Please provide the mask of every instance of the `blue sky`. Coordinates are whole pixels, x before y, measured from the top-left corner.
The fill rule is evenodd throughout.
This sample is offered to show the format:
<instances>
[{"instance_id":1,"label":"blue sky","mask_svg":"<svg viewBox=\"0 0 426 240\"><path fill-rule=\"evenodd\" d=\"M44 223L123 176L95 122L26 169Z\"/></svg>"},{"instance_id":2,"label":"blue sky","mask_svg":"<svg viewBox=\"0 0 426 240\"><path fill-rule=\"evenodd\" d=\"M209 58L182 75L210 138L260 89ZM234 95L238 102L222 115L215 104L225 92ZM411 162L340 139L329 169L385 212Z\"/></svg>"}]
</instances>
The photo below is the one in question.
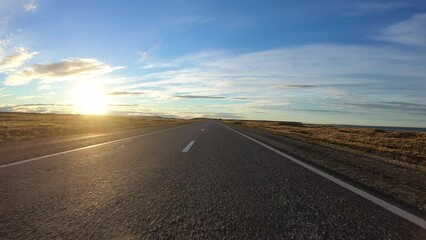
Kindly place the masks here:
<instances>
[{"instance_id":1,"label":"blue sky","mask_svg":"<svg viewBox=\"0 0 426 240\"><path fill-rule=\"evenodd\" d=\"M61 113L99 113L188 117L211 117L300 121L312 123L342 123L351 124L426 127L426 2L421 0L403 1L347 1L343 0L325 1L176 1L68 0L0 0L0 111L52 112Z\"/></svg>"}]
</instances>

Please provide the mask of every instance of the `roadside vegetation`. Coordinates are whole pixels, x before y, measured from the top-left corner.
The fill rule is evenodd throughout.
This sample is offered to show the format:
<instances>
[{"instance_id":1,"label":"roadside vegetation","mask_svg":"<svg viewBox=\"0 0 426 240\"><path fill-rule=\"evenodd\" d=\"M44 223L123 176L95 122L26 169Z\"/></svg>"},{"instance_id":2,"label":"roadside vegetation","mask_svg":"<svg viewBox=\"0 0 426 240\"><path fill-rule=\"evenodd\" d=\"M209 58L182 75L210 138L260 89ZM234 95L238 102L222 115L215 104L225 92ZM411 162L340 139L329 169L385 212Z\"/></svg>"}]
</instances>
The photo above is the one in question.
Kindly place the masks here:
<instances>
[{"instance_id":1,"label":"roadside vegetation","mask_svg":"<svg viewBox=\"0 0 426 240\"><path fill-rule=\"evenodd\" d=\"M140 127L154 126L158 125L187 123L194 120L189 120L169 118L153 117L131 116L92 115L51 114L21 113L0 113L0 142L9 141L15 141L33 139L45 137L55 137L81 134L104 133Z\"/></svg>"},{"instance_id":2,"label":"roadside vegetation","mask_svg":"<svg viewBox=\"0 0 426 240\"><path fill-rule=\"evenodd\" d=\"M361 151L370 154L396 161L402 164L406 164L415 165L424 168L426 167L426 132L382 130L369 128L341 127L330 125L305 124L292 122L253 121L227 121L242 126L261 129L270 131L276 134L283 135L310 142L320 144L324 144L338 148L349 148Z\"/></svg>"}]
</instances>

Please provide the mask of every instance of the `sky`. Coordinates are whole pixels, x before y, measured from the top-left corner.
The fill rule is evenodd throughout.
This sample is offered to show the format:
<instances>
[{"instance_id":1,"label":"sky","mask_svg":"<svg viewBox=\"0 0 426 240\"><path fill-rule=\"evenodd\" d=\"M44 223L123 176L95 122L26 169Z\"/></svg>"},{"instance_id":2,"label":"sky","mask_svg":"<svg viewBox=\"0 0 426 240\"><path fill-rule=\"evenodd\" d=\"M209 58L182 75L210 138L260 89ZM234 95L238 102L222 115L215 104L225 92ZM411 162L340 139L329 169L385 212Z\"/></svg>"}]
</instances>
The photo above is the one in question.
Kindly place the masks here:
<instances>
[{"instance_id":1,"label":"sky","mask_svg":"<svg viewBox=\"0 0 426 240\"><path fill-rule=\"evenodd\" d=\"M373 0L251 1L158 0L154 1L96 0L0 0L0 112L18 112L137 115L192 118L199 117L293 121L320 123L415 127L426 127L426 0L385 1Z\"/></svg>"}]
</instances>

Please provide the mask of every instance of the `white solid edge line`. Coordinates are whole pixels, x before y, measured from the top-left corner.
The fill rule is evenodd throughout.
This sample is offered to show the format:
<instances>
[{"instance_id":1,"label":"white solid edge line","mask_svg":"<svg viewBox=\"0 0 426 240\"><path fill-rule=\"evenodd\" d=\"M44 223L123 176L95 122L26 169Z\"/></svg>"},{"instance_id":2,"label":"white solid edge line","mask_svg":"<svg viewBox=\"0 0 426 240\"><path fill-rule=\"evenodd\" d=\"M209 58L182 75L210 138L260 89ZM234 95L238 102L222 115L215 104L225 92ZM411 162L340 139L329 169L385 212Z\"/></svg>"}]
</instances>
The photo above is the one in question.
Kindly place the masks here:
<instances>
[{"instance_id":1,"label":"white solid edge line","mask_svg":"<svg viewBox=\"0 0 426 240\"><path fill-rule=\"evenodd\" d=\"M364 191L345 182L330 175L307 164L297 159L274 148L259 141L236 130L221 123L218 123L225 127L251 140L276 153L292 161L301 166L310 170L323 177L349 190L370 201L378 205L399 216L425 229L426 229L426 221L421 218L414 215L387 202L372 195Z\"/></svg>"},{"instance_id":2,"label":"white solid edge line","mask_svg":"<svg viewBox=\"0 0 426 240\"><path fill-rule=\"evenodd\" d=\"M96 147L104 145L132 139L153 134L167 131L175 129L180 128L188 125L185 125L187 124L175 127L157 131L147 133L134 136L126 138L119 139L111 141L101 143L87 146L70 150L60 152L46 155L38 157L32 158L11 163L2 165L0 165L0 169L10 167L12 166L30 162L43 159L46 158L56 156L73 152L79 151Z\"/></svg>"},{"instance_id":3,"label":"white solid edge line","mask_svg":"<svg viewBox=\"0 0 426 240\"><path fill-rule=\"evenodd\" d=\"M194 145L195 141L196 140L192 140L182 151L183 152L188 152L193 145Z\"/></svg>"}]
</instances>

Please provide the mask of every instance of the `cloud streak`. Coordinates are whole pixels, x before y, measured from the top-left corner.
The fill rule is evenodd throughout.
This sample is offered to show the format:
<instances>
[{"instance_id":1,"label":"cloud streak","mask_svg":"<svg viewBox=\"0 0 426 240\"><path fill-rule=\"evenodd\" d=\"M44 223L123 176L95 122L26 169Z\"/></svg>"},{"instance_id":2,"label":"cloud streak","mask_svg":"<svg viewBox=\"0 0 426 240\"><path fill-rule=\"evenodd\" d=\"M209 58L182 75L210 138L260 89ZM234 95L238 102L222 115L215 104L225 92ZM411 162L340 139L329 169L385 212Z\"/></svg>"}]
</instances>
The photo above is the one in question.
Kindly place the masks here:
<instances>
[{"instance_id":1,"label":"cloud streak","mask_svg":"<svg viewBox=\"0 0 426 240\"><path fill-rule=\"evenodd\" d=\"M304 109L292 108L288 110L295 111L303 112L316 113L333 114L346 114L351 112L345 111L336 110L320 109Z\"/></svg>"},{"instance_id":2,"label":"cloud streak","mask_svg":"<svg viewBox=\"0 0 426 240\"><path fill-rule=\"evenodd\" d=\"M67 104L46 104L39 103L35 104L23 104L13 105L1 106L0 104L0 112L22 112L43 113L71 113L73 105Z\"/></svg>"},{"instance_id":3,"label":"cloud streak","mask_svg":"<svg viewBox=\"0 0 426 240\"><path fill-rule=\"evenodd\" d=\"M217 118L236 119L243 119L244 117L243 115L229 112L217 112L213 113L205 112L188 112L186 113L195 118Z\"/></svg>"},{"instance_id":4,"label":"cloud streak","mask_svg":"<svg viewBox=\"0 0 426 240\"><path fill-rule=\"evenodd\" d=\"M142 95L146 94L145 92L137 91L118 91L116 92L112 92L108 93L108 95L112 95L116 96L123 95Z\"/></svg>"},{"instance_id":5,"label":"cloud streak","mask_svg":"<svg viewBox=\"0 0 426 240\"><path fill-rule=\"evenodd\" d=\"M300 88L314 88L323 87L320 85L309 85L287 84L281 84L279 85L274 85L273 88L281 88L285 89Z\"/></svg>"},{"instance_id":6,"label":"cloud streak","mask_svg":"<svg viewBox=\"0 0 426 240\"><path fill-rule=\"evenodd\" d=\"M365 109L386 110L401 112L404 112L414 114L419 114L425 116L426 116L426 105L424 104L411 103L395 101L391 101L387 102L380 101L378 102L354 103L347 103L348 106L351 106Z\"/></svg>"},{"instance_id":7,"label":"cloud streak","mask_svg":"<svg viewBox=\"0 0 426 240\"><path fill-rule=\"evenodd\" d=\"M159 68L156 72L142 76L137 83L127 84L121 87L127 91L138 89L143 89L153 93L157 92L159 96L218 96L243 96L253 99L263 99L278 100L282 99L284 89L316 89L322 93L322 97L334 98L339 94L352 93L365 94L359 90L361 89L367 92L375 90L383 92L390 85L402 84L399 79L404 79L406 84L411 82L416 83L426 75L426 70L419 66L426 65L426 56L424 51L414 51L393 47L326 45L309 45L305 46L275 49L243 54L236 54L220 52L220 54L198 54L204 57L195 58L190 64L182 64L175 70L166 70ZM184 57L172 61L172 63L185 62L188 57Z\"/></svg>"},{"instance_id":8,"label":"cloud streak","mask_svg":"<svg viewBox=\"0 0 426 240\"><path fill-rule=\"evenodd\" d=\"M75 78L99 75L105 74L120 69L125 68L120 66L118 67L113 67L107 64L96 59L66 59L56 63L47 63L35 64L30 67L15 74L11 75L7 77L4 83L6 85L24 85L29 83L35 79L40 79L47 80L44 82L53 82L62 80L68 78Z\"/></svg>"},{"instance_id":9,"label":"cloud streak","mask_svg":"<svg viewBox=\"0 0 426 240\"><path fill-rule=\"evenodd\" d=\"M419 46L426 47L426 13L420 13L412 16L411 18L393 25L386 28L381 31L379 36L376 37L376 39L384 41L409 45Z\"/></svg>"},{"instance_id":10,"label":"cloud streak","mask_svg":"<svg viewBox=\"0 0 426 240\"><path fill-rule=\"evenodd\" d=\"M171 99L203 99L220 100L222 106L216 107L212 104L201 106L199 110L236 112L239 116L256 117L252 111L266 111L277 120L281 117L316 115L329 113L335 115L359 114L365 112L367 108L348 104L359 104L359 100L388 102L402 100L408 95L413 103L420 102L426 86L423 82L426 71L422 66L426 64L426 50L406 48L397 45L387 46L370 46L327 44L314 44L310 45L274 49L240 54L223 51L193 54L169 61L152 63L158 66L173 66L173 68L154 67L151 72L118 87L124 91L138 91L142 88L148 99L163 101ZM395 111L389 108L383 108L370 114L380 118ZM413 115L419 120L423 114L406 109L405 113Z\"/></svg>"},{"instance_id":11,"label":"cloud streak","mask_svg":"<svg viewBox=\"0 0 426 240\"><path fill-rule=\"evenodd\" d=\"M358 84L354 83L352 84L316 84L318 85L313 84L309 85L310 84L281 84L273 85L272 88L283 89L306 89L325 88L332 88L347 87L362 86L366 84Z\"/></svg>"},{"instance_id":12,"label":"cloud streak","mask_svg":"<svg viewBox=\"0 0 426 240\"><path fill-rule=\"evenodd\" d=\"M35 52L29 52L24 48L20 47L15 49L16 53L7 56L3 58L0 62L0 71L6 71L19 67L25 63L28 60L32 58L39 53Z\"/></svg>"},{"instance_id":13,"label":"cloud streak","mask_svg":"<svg viewBox=\"0 0 426 240\"><path fill-rule=\"evenodd\" d=\"M195 99L226 99L225 97L215 96L209 96L193 95L176 95L172 97L177 98Z\"/></svg>"},{"instance_id":14,"label":"cloud streak","mask_svg":"<svg viewBox=\"0 0 426 240\"><path fill-rule=\"evenodd\" d=\"M0 98L5 97L11 96L12 95L6 92L4 92L5 88L0 88Z\"/></svg>"}]
</instances>

